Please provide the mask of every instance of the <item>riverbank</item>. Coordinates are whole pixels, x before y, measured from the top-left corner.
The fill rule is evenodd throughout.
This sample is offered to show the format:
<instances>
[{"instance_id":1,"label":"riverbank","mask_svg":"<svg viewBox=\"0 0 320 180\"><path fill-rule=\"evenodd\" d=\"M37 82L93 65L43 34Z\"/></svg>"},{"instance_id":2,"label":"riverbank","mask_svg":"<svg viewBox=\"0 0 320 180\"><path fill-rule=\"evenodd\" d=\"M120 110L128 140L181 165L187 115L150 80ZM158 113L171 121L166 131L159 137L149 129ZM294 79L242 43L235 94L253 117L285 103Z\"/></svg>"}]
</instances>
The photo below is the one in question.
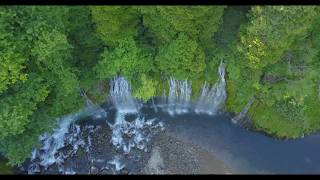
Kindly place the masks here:
<instances>
[{"instance_id":1,"label":"riverbank","mask_svg":"<svg viewBox=\"0 0 320 180\"><path fill-rule=\"evenodd\" d=\"M177 139L167 134L161 134L155 139L153 144L153 148L151 152L151 156L144 170L144 174L231 174L232 170L228 167L221 161L216 158L213 154L202 148L198 146Z\"/></svg>"},{"instance_id":2,"label":"riverbank","mask_svg":"<svg viewBox=\"0 0 320 180\"><path fill-rule=\"evenodd\" d=\"M78 122L80 126L81 132L79 135L73 134L84 140L86 144L90 138L90 145L88 150L80 148L75 155L68 158L60 165L55 164L51 166L46 170L40 166L37 171L34 171L35 174L228 174L232 173L231 169L225 165L222 161L218 160L213 153L192 143L184 141L170 135L169 132L164 131L156 134L147 145L147 151L132 149L129 154L125 154L120 150L116 148L111 144L112 132L104 121L83 120ZM30 162L26 162L23 168L20 168L19 174L26 174L30 166ZM72 145L67 145L58 151L67 154L71 149Z\"/></svg>"}]
</instances>

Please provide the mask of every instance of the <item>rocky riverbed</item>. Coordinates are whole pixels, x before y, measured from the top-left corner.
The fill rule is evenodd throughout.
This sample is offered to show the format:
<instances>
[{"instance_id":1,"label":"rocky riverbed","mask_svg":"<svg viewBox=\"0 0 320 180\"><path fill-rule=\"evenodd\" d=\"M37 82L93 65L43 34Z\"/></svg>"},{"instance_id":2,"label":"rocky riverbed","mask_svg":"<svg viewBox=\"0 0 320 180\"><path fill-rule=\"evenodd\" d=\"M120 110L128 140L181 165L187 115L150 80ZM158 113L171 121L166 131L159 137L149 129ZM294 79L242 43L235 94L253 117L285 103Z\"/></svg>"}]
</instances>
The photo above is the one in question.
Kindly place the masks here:
<instances>
[{"instance_id":1,"label":"rocky riverbed","mask_svg":"<svg viewBox=\"0 0 320 180\"><path fill-rule=\"evenodd\" d=\"M212 154L206 150L202 148L186 142L184 142L166 134L160 134L154 141L152 147L151 156L146 165L144 169L145 174L231 174L231 169L226 166L223 162L219 160Z\"/></svg>"},{"instance_id":2,"label":"rocky riverbed","mask_svg":"<svg viewBox=\"0 0 320 180\"><path fill-rule=\"evenodd\" d=\"M46 169L39 166L37 170L33 173L38 174L227 174L231 173L231 169L227 167L223 162L214 157L214 155L208 151L200 147L183 141L169 135L164 131L155 134L151 140L147 145L146 151L142 151L138 149L134 148L127 154L120 149L115 148L111 142L112 132L106 123L99 123L91 124L85 121L79 124L82 133L78 135L86 144L90 143L90 146L85 146L88 148L81 148L72 156L68 158L60 165L54 164ZM31 162L29 160L19 169L21 174L26 174ZM66 152L71 150L73 146L67 145L59 151Z\"/></svg>"}]
</instances>

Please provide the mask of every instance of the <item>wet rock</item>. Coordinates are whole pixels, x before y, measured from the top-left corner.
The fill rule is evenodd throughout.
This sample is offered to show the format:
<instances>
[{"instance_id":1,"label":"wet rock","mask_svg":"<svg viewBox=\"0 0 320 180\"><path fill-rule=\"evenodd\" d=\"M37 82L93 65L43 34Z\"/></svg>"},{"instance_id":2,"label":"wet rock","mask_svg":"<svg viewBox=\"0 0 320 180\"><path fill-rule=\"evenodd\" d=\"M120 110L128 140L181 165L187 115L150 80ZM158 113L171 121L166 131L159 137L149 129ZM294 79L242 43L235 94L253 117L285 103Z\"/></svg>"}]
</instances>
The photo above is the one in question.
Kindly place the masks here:
<instances>
[{"instance_id":1,"label":"wet rock","mask_svg":"<svg viewBox=\"0 0 320 180\"><path fill-rule=\"evenodd\" d=\"M90 169L90 174L98 174L99 173L99 169L97 167L93 166L91 166Z\"/></svg>"},{"instance_id":2,"label":"wet rock","mask_svg":"<svg viewBox=\"0 0 320 180\"><path fill-rule=\"evenodd\" d=\"M194 145L177 139L173 137L162 134L155 139L153 145L152 143L153 148L148 162L147 162L143 172L140 173L145 174L215 174L228 173L229 169L220 161L214 157L207 151L199 147Z\"/></svg>"},{"instance_id":3,"label":"wet rock","mask_svg":"<svg viewBox=\"0 0 320 180\"><path fill-rule=\"evenodd\" d=\"M127 169L123 169L122 171L121 169L121 174L125 174L125 175L129 174L129 171Z\"/></svg>"},{"instance_id":4,"label":"wet rock","mask_svg":"<svg viewBox=\"0 0 320 180\"><path fill-rule=\"evenodd\" d=\"M75 175L76 173L73 169L69 169L65 171L64 174L67 175Z\"/></svg>"},{"instance_id":5,"label":"wet rock","mask_svg":"<svg viewBox=\"0 0 320 180\"><path fill-rule=\"evenodd\" d=\"M40 173L38 172L40 172L40 166L39 165L34 163L35 164L31 164L28 169L28 174Z\"/></svg>"},{"instance_id":6,"label":"wet rock","mask_svg":"<svg viewBox=\"0 0 320 180\"><path fill-rule=\"evenodd\" d=\"M125 119L126 121L131 122L133 121L137 118L139 117L135 114L126 114Z\"/></svg>"},{"instance_id":7,"label":"wet rock","mask_svg":"<svg viewBox=\"0 0 320 180\"><path fill-rule=\"evenodd\" d=\"M107 169L103 169L98 173L101 174L110 174L109 170Z\"/></svg>"},{"instance_id":8,"label":"wet rock","mask_svg":"<svg viewBox=\"0 0 320 180\"><path fill-rule=\"evenodd\" d=\"M19 166L19 171L24 172L27 170L23 167L25 166L21 166L20 168Z\"/></svg>"},{"instance_id":9,"label":"wet rock","mask_svg":"<svg viewBox=\"0 0 320 180\"><path fill-rule=\"evenodd\" d=\"M152 153L145 170L147 174L163 174L166 173L162 170L164 170L164 165L163 160L160 153L160 148L156 146L153 150L152 148Z\"/></svg>"}]
</instances>

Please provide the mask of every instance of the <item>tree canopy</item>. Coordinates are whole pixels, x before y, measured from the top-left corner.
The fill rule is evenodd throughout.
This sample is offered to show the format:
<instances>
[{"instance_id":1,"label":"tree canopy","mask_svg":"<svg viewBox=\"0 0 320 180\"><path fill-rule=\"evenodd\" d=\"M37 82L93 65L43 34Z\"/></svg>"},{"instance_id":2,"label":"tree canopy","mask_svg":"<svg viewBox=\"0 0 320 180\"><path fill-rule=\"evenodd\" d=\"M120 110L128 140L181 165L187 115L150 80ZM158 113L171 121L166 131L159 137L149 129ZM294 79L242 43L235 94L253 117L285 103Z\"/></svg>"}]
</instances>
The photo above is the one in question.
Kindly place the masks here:
<instances>
[{"instance_id":1,"label":"tree canopy","mask_svg":"<svg viewBox=\"0 0 320 180\"><path fill-rule=\"evenodd\" d=\"M86 91L89 97L96 102L104 102L108 91L108 81L115 76L124 76L132 86L133 95L140 100L147 101L166 92L168 81L171 76L179 80L192 80L193 96L197 97L205 81L214 84L217 80L217 69L222 60L226 65L227 97L226 108L230 113L239 113L244 108L251 98L255 96L255 101L247 114L252 120L255 128L282 138L296 138L320 129L320 112L318 108L320 104L320 62L319 58L320 40L318 33L320 27L319 8L315 6L248 6L242 7L222 6L63 6L1 6L0 11L0 152L9 159L10 165L21 164L38 144L39 135L55 127L58 118L66 114L75 112L85 105L80 95L81 90Z\"/></svg>"}]
</instances>

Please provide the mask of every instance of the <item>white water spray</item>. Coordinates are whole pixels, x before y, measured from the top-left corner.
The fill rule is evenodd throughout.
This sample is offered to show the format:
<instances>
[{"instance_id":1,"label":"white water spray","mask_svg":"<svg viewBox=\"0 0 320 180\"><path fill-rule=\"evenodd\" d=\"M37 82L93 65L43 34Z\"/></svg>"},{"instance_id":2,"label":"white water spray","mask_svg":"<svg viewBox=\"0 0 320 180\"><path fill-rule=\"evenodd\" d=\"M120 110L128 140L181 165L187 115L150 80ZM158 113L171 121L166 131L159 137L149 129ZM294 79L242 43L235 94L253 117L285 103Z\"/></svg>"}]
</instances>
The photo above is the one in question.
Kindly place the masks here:
<instances>
[{"instance_id":1,"label":"white water spray","mask_svg":"<svg viewBox=\"0 0 320 180\"><path fill-rule=\"evenodd\" d=\"M33 149L31 156L31 163L28 168L28 174L32 174L35 173L40 172L40 166L46 169L53 164L57 164L61 173L65 173L62 165L65 159L75 154L80 147L84 147L87 145L81 137L81 133L80 126L74 124L75 121L84 117L92 115L93 111L89 108L85 108L80 111L74 114L68 115L58 119L59 126L53 130L52 134L45 133L40 136L39 139L42 145L40 149ZM65 154L62 152L60 150L67 146L65 145L71 145L72 147L71 151L70 151Z\"/></svg>"},{"instance_id":2,"label":"white water spray","mask_svg":"<svg viewBox=\"0 0 320 180\"><path fill-rule=\"evenodd\" d=\"M205 113L211 115L212 115L216 114L221 107L225 101L227 97L226 89L225 72L225 68L223 63L221 63L218 70L219 72L219 81L210 89L206 82L202 89L201 94L196 104L195 111L197 113Z\"/></svg>"},{"instance_id":3,"label":"white water spray","mask_svg":"<svg viewBox=\"0 0 320 180\"><path fill-rule=\"evenodd\" d=\"M244 118L245 118L246 115L250 109L255 99L253 98L255 97L252 97L244 108L240 113L231 119L234 124L241 123L243 122L239 122Z\"/></svg>"},{"instance_id":4,"label":"white water spray","mask_svg":"<svg viewBox=\"0 0 320 180\"><path fill-rule=\"evenodd\" d=\"M181 81L175 79L171 77L169 85L170 85L169 95L167 98L167 103L168 101L167 108L167 112L171 115L187 113L189 110L191 101L191 97L192 89L191 85L187 80Z\"/></svg>"},{"instance_id":5,"label":"white water spray","mask_svg":"<svg viewBox=\"0 0 320 180\"><path fill-rule=\"evenodd\" d=\"M128 82L122 77L115 77L110 83L110 98L117 110L126 113L138 113L139 106L138 105L134 98L132 97L131 92L131 88Z\"/></svg>"},{"instance_id":6,"label":"white water spray","mask_svg":"<svg viewBox=\"0 0 320 180\"><path fill-rule=\"evenodd\" d=\"M88 110L89 111L93 114L94 118L98 119L103 118L105 118L107 116L107 112L100 106L94 103L89 99L84 91L82 91L81 94L82 97L84 98L86 102L86 106Z\"/></svg>"},{"instance_id":7,"label":"white water spray","mask_svg":"<svg viewBox=\"0 0 320 180\"><path fill-rule=\"evenodd\" d=\"M151 119L147 120L139 113L140 106L132 96L130 86L126 80L122 77L115 77L110 84L110 95L111 99L117 110L116 115L115 124L107 123L112 130L112 137L111 142L117 149L121 149L126 154L130 153L132 148L136 148L147 152L146 145L150 140L151 133L147 130L153 127L159 126L158 124L154 123L155 119ZM125 118L130 116L135 119L130 121Z\"/></svg>"}]
</instances>

